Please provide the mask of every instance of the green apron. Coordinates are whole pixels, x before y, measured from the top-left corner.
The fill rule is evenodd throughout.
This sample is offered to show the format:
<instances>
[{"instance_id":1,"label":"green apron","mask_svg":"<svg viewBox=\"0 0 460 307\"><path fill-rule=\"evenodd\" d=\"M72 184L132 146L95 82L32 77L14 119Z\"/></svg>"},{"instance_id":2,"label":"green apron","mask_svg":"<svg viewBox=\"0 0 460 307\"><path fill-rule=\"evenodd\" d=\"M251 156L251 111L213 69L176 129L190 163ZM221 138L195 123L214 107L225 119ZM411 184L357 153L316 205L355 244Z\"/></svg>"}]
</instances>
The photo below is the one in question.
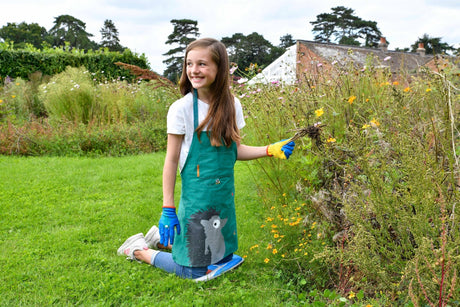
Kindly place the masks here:
<instances>
[{"instance_id":1,"label":"green apron","mask_svg":"<svg viewBox=\"0 0 460 307\"><path fill-rule=\"evenodd\" d=\"M231 146L212 146L206 132L202 132L199 139L195 130L189 153L181 173L182 185L181 197L178 212L181 229L181 233L175 236L172 252L174 261L181 265L191 267L203 267L218 262L223 258L236 251L238 247L236 219L234 199L234 167L237 157L237 150L236 143L232 142ZM198 127L198 104L196 90L193 91L193 99L194 129Z\"/></svg>"}]
</instances>

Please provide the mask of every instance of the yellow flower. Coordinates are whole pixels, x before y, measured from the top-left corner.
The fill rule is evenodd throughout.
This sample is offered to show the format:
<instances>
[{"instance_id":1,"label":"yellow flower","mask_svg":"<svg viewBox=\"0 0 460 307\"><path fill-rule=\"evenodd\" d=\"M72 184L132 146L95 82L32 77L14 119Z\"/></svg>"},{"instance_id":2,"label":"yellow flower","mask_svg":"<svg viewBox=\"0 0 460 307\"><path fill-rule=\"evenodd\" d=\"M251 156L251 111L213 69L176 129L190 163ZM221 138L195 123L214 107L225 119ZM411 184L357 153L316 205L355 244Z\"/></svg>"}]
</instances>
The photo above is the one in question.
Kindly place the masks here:
<instances>
[{"instance_id":1,"label":"yellow flower","mask_svg":"<svg viewBox=\"0 0 460 307\"><path fill-rule=\"evenodd\" d=\"M370 122L373 127L376 127L380 125L380 124L374 117Z\"/></svg>"},{"instance_id":2,"label":"yellow flower","mask_svg":"<svg viewBox=\"0 0 460 307\"><path fill-rule=\"evenodd\" d=\"M394 81L393 84L394 85L399 85L399 82L398 81Z\"/></svg>"},{"instance_id":3,"label":"yellow flower","mask_svg":"<svg viewBox=\"0 0 460 307\"><path fill-rule=\"evenodd\" d=\"M269 217L268 218L267 216L266 221L269 222L273 221L273 218Z\"/></svg>"},{"instance_id":4,"label":"yellow flower","mask_svg":"<svg viewBox=\"0 0 460 307\"><path fill-rule=\"evenodd\" d=\"M408 92L412 90L411 89L410 87L406 87L404 90L404 92Z\"/></svg>"},{"instance_id":5,"label":"yellow flower","mask_svg":"<svg viewBox=\"0 0 460 307\"><path fill-rule=\"evenodd\" d=\"M433 90L430 88L428 88L427 87L426 92L431 92Z\"/></svg>"},{"instance_id":6,"label":"yellow flower","mask_svg":"<svg viewBox=\"0 0 460 307\"><path fill-rule=\"evenodd\" d=\"M352 104L356 98L356 96L352 95L354 96L350 96L348 99L348 103Z\"/></svg>"},{"instance_id":7,"label":"yellow flower","mask_svg":"<svg viewBox=\"0 0 460 307\"><path fill-rule=\"evenodd\" d=\"M273 248L272 244L268 244L267 249L272 249Z\"/></svg>"},{"instance_id":8,"label":"yellow flower","mask_svg":"<svg viewBox=\"0 0 460 307\"><path fill-rule=\"evenodd\" d=\"M279 253L278 252L277 249L273 249L272 253L275 254Z\"/></svg>"},{"instance_id":9,"label":"yellow flower","mask_svg":"<svg viewBox=\"0 0 460 307\"><path fill-rule=\"evenodd\" d=\"M331 137L327 139L327 143L335 143L336 141L336 139Z\"/></svg>"},{"instance_id":10,"label":"yellow flower","mask_svg":"<svg viewBox=\"0 0 460 307\"><path fill-rule=\"evenodd\" d=\"M16 95L11 95L12 98L16 98Z\"/></svg>"},{"instance_id":11,"label":"yellow flower","mask_svg":"<svg viewBox=\"0 0 460 307\"><path fill-rule=\"evenodd\" d=\"M257 248L260 246L257 244L255 245L251 247L250 246L250 250L254 250L252 249Z\"/></svg>"},{"instance_id":12,"label":"yellow flower","mask_svg":"<svg viewBox=\"0 0 460 307\"><path fill-rule=\"evenodd\" d=\"M270 261L270 260L271 259L265 258L264 262L267 263Z\"/></svg>"},{"instance_id":13,"label":"yellow flower","mask_svg":"<svg viewBox=\"0 0 460 307\"><path fill-rule=\"evenodd\" d=\"M362 127L362 129L366 129L370 127L370 125L366 124L365 123Z\"/></svg>"},{"instance_id":14,"label":"yellow flower","mask_svg":"<svg viewBox=\"0 0 460 307\"><path fill-rule=\"evenodd\" d=\"M319 117L323 115L324 113L324 112L323 108L321 108L316 110L315 109L315 113L316 117Z\"/></svg>"},{"instance_id":15,"label":"yellow flower","mask_svg":"<svg viewBox=\"0 0 460 307\"><path fill-rule=\"evenodd\" d=\"M3 103L3 100L0 99L0 104Z\"/></svg>"},{"instance_id":16,"label":"yellow flower","mask_svg":"<svg viewBox=\"0 0 460 307\"><path fill-rule=\"evenodd\" d=\"M368 98L364 101L369 102L371 100Z\"/></svg>"},{"instance_id":17,"label":"yellow flower","mask_svg":"<svg viewBox=\"0 0 460 307\"><path fill-rule=\"evenodd\" d=\"M351 299L355 297L355 293L352 291L350 291L348 298Z\"/></svg>"}]
</instances>

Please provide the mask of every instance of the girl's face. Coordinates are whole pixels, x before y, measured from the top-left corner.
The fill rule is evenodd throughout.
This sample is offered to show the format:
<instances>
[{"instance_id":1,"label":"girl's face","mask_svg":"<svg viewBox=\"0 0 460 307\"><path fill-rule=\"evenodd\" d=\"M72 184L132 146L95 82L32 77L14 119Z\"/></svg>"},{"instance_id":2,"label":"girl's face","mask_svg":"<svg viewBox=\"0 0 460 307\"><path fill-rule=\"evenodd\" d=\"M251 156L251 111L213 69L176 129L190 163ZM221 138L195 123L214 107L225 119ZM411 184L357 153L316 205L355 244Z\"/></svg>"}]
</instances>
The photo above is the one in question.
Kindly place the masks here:
<instances>
[{"instance_id":1,"label":"girl's face","mask_svg":"<svg viewBox=\"0 0 460 307\"><path fill-rule=\"evenodd\" d=\"M211 53L209 48L194 48L188 52L186 62L186 68L187 76L193 87L198 90L208 90L215 80L217 73L217 65L212 59Z\"/></svg>"}]
</instances>

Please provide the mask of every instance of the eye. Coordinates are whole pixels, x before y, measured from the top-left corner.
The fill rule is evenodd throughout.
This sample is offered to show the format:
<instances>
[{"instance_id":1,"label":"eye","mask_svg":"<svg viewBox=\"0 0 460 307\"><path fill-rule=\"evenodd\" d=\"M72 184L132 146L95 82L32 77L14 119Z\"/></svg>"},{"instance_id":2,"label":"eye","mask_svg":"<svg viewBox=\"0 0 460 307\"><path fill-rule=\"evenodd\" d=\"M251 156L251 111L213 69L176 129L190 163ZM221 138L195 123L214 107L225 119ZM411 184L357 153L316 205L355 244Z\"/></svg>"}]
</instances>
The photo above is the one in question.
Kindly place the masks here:
<instances>
[{"instance_id":1,"label":"eye","mask_svg":"<svg viewBox=\"0 0 460 307\"><path fill-rule=\"evenodd\" d=\"M216 230L217 229L220 227L220 220L216 220L213 222L213 226Z\"/></svg>"}]
</instances>

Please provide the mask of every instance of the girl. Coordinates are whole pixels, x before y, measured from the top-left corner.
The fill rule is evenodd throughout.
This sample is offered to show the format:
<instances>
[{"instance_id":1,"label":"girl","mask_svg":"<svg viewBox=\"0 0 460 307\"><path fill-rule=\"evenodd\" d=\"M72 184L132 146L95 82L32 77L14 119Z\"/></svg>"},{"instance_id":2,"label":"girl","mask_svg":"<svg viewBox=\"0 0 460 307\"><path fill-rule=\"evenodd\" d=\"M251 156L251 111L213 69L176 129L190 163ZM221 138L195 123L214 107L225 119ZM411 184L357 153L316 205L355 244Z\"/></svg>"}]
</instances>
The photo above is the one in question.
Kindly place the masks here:
<instances>
[{"instance_id":1,"label":"girl","mask_svg":"<svg viewBox=\"0 0 460 307\"><path fill-rule=\"evenodd\" d=\"M234 165L237 160L249 160L269 156L285 159L289 158L295 146L294 142L286 140L266 146L249 146L241 144L240 129L245 126L241 105L238 99L233 96L230 90L228 54L225 45L214 39L207 38L194 41L186 49L184 65L179 85L184 97L171 105L167 118L167 149L163 172L163 209L158 228L154 225L145 237L140 233L129 238L125 242L118 250L118 254L127 255L128 259L146 262L182 277L196 279L205 276L210 265L217 264L214 268L230 263L232 267L242 262L242 258L233 254L237 249L237 235L234 196ZM178 166L182 180L182 188L178 214L176 215L174 192ZM172 253L150 249L146 246L154 248L172 248Z\"/></svg>"}]
</instances>

